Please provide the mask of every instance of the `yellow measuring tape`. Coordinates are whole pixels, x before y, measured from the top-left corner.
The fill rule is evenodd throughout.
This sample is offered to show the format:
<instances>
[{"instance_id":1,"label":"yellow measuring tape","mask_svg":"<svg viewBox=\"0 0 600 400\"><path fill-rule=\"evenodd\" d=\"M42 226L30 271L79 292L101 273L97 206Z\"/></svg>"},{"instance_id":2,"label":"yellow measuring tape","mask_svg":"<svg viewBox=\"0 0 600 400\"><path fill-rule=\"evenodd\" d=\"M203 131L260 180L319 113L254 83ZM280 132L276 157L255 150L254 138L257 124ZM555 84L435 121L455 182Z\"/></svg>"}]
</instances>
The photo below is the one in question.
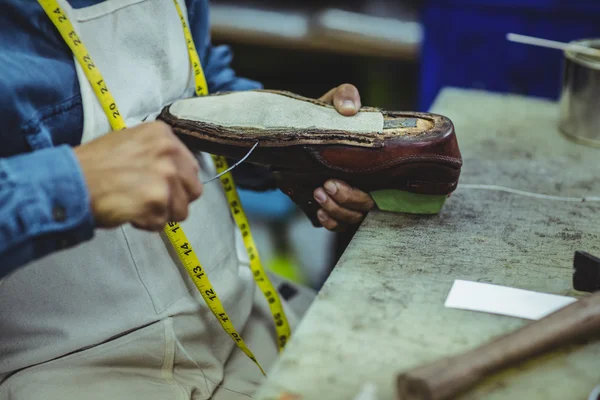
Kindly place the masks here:
<instances>
[{"instance_id":1,"label":"yellow measuring tape","mask_svg":"<svg viewBox=\"0 0 600 400\"><path fill-rule=\"evenodd\" d=\"M241 233L247 250L254 279L268 302L275 324L280 352L284 347L290 336L290 327L278 294L269 279L261 263L256 246L251 234L248 221L241 204L231 173L227 173L220 177L232 215ZM113 130L121 130L127 126L102 76L68 18L56 0L37 0L40 4L72 51L90 83L108 119ZM165 226L164 231L179 258L204 300L223 328L231 337L240 349L256 364L263 374L265 373L256 358L235 329L197 256L179 223L170 223ZM177 0L173 0L181 21L194 74L196 95L200 96L208 94L208 86L192 36ZM213 155L218 174L229 168L225 158Z\"/></svg>"}]
</instances>

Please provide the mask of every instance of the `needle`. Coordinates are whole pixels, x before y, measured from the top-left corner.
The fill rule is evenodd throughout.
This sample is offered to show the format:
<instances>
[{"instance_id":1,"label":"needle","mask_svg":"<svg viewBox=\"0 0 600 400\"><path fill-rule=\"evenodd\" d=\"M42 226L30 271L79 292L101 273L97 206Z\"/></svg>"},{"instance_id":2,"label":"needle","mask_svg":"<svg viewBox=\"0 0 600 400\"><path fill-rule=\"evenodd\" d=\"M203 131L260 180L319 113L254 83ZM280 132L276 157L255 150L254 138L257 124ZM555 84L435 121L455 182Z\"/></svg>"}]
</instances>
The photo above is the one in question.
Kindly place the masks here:
<instances>
[{"instance_id":1,"label":"needle","mask_svg":"<svg viewBox=\"0 0 600 400\"><path fill-rule=\"evenodd\" d=\"M229 172L235 168L247 159L252 153L259 144L259 142L257 142L243 158L235 164L226 170L211 178L201 183L205 184L209 183L215 180L216 180L225 174Z\"/></svg>"}]
</instances>

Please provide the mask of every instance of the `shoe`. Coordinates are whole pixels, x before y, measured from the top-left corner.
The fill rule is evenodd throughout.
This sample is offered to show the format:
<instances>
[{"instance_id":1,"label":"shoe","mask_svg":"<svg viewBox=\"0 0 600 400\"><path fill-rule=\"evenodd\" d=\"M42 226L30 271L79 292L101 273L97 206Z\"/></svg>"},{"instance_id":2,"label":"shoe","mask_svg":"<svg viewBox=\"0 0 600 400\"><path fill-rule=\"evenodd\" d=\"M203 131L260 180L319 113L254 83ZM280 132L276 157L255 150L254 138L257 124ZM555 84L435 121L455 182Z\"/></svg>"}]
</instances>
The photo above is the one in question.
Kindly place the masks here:
<instances>
[{"instance_id":1,"label":"shoe","mask_svg":"<svg viewBox=\"0 0 600 400\"><path fill-rule=\"evenodd\" d=\"M440 211L447 197L457 187L462 161L452 121L443 116L429 113L385 111L364 106L357 115L350 117L341 116L332 106L319 101L280 91L255 90L251 91L225 93L180 100L163 109L158 118L168 124L192 151L200 151L240 160L257 142L258 145L245 162L269 167L275 175L278 187L303 209L316 227L320 225L316 216L319 205L314 201L313 191L328 179L338 179L371 194L378 208L386 211L417 214L435 214Z\"/></svg>"}]
</instances>

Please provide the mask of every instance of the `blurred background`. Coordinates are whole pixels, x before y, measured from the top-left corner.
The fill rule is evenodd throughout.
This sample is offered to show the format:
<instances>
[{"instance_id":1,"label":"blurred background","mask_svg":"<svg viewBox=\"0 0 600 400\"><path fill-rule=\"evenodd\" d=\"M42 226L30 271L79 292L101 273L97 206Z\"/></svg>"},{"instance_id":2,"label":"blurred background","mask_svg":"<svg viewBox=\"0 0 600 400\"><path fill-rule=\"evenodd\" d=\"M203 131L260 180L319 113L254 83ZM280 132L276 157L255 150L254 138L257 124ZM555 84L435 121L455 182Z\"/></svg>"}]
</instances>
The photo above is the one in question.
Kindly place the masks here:
<instances>
[{"instance_id":1,"label":"blurred background","mask_svg":"<svg viewBox=\"0 0 600 400\"><path fill-rule=\"evenodd\" d=\"M266 88L287 90L309 97L319 97L333 87L346 82L355 84L360 90L364 104L394 110L428 110L441 88L449 86L558 99L561 82L562 55L560 51L509 43L504 37L510 32L567 42L573 40L600 36L600 0L276 0L210 0L213 44L228 44L235 54L233 66L239 75L261 81ZM336 235L312 227L308 221L283 194L276 192L257 193L242 192L242 199L251 218L259 249L268 268L289 278L319 289L353 234Z\"/></svg>"}]
</instances>

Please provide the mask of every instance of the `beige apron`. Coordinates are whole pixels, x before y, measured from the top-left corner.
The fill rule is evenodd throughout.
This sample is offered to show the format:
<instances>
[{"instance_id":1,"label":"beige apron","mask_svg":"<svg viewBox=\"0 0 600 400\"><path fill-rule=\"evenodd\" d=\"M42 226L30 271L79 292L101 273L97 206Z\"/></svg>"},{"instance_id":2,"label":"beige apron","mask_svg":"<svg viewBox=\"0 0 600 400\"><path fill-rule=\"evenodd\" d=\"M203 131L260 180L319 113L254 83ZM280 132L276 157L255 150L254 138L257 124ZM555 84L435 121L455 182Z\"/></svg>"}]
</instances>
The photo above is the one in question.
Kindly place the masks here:
<instances>
[{"instance_id":1,"label":"beige apron","mask_svg":"<svg viewBox=\"0 0 600 400\"><path fill-rule=\"evenodd\" d=\"M127 225L114 230L97 230L94 239L75 248L53 254L16 271L0 287L0 399L155 399L181 398L189 399L222 398L238 398L230 388L214 390L218 383L237 387L239 391L251 391L261 380L258 370L237 348L208 309L162 234L145 232ZM104 77L129 127L155 118L164 106L178 99L194 96L194 83L181 23L171 0L111 0L81 9L72 9L65 0L61 3ZM191 205L189 217L182 225L233 322L264 367L268 367L277 355L266 304L255 288L241 236L232 220L223 191L217 182L206 185L202 197ZM84 121L83 143L110 132L109 123L79 65L75 62L83 99ZM204 179L215 174L210 157L202 155L200 176ZM87 384L91 391L84 396L80 392ZM180 5L187 18L185 1L179 0ZM286 306L293 327L295 318ZM238 383L234 371L242 371Z\"/></svg>"}]
</instances>

